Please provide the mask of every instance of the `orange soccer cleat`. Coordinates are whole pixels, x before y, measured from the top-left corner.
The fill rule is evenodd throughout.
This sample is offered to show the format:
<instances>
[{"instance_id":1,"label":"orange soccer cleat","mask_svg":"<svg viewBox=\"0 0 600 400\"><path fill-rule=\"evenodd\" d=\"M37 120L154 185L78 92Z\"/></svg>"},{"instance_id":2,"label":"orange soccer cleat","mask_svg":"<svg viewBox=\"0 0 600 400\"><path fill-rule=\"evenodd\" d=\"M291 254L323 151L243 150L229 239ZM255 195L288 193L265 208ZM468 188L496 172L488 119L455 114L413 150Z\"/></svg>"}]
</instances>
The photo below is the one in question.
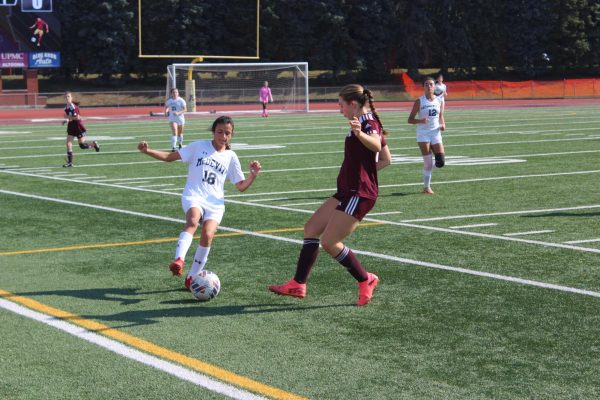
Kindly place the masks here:
<instances>
[{"instance_id":1,"label":"orange soccer cleat","mask_svg":"<svg viewBox=\"0 0 600 400\"><path fill-rule=\"evenodd\" d=\"M184 260L179 257L168 266L170 270L174 276L179 276L183 273Z\"/></svg>"}]
</instances>

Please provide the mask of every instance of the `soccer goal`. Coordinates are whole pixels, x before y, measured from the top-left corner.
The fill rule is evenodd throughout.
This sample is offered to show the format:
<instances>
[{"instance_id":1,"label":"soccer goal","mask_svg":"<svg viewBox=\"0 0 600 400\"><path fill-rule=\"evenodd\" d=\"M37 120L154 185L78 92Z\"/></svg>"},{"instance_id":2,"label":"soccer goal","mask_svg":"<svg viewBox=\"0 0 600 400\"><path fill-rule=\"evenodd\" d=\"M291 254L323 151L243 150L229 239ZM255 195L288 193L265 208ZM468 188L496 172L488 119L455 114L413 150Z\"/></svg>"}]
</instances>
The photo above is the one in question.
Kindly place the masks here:
<instances>
[{"instance_id":1,"label":"soccer goal","mask_svg":"<svg viewBox=\"0 0 600 400\"><path fill-rule=\"evenodd\" d=\"M196 111L196 107L205 110L213 110L217 112L228 111L256 111L260 109L259 90L267 80L273 96L273 103L268 105L270 111L281 112L309 112L308 79L308 63L302 61L296 63L212 63L172 64L167 67L167 97L172 88L177 88L181 96L186 100L188 111Z\"/></svg>"}]
</instances>

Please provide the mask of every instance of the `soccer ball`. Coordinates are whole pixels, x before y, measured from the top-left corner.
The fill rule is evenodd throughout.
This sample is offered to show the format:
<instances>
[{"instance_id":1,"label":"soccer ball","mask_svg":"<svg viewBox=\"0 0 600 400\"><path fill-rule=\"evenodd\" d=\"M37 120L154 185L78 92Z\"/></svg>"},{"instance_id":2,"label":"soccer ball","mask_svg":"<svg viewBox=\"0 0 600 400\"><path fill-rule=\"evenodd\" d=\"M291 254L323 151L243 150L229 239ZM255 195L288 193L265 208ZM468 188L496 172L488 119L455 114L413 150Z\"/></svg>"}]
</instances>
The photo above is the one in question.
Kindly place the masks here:
<instances>
[{"instance_id":1,"label":"soccer ball","mask_svg":"<svg viewBox=\"0 0 600 400\"><path fill-rule=\"evenodd\" d=\"M36 37L34 36L32 37L31 38L31 42L34 43L37 41Z\"/></svg>"},{"instance_id":2,"label":"soccer ball","mask_svg":"<svg viewBox=\"0 0 600 400\"><path fill-rule=\"evenodd\" d=\"M190 290L195 298L200 301L208 301L214 298L219 294L220 290L220 281L218 276L214 273L210 271L204 270L198 274L193 277L190 284Z\"/></svg>"}]
</instances>

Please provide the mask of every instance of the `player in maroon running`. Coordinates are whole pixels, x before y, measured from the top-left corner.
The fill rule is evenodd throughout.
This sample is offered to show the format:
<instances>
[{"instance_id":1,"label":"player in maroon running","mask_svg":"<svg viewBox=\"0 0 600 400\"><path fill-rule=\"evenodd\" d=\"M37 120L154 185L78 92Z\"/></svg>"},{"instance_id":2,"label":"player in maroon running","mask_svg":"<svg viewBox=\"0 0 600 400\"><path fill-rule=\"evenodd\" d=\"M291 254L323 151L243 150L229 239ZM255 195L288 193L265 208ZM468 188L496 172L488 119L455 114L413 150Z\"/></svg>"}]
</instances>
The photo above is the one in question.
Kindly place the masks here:
<instances>
[{"instance_id":1,"label":"player in maroon running","mask_svg":"<svg viewBox=\"0 0 600 400\"><path fill-rule=\"evenodd\" d=\"M62 166L65 167L73 167L73 153L72 148L73 142L73 138L77 137L80 149L94 148L98 153L100 150L100 145L94 140L91 145L85 142L86 129L81 120L78 103L74 102L72 96L72 92L66 92L64 96L67 103L64 112L64 116L63 125L68 122L67 129L67 139L66 143L67 151L67 163Z\"/></svg>"},{"instance_id":2,"label":"player in maroon running","mask_svg":"<svg viewBox=\"0 0 600 400\"><path fill-rule=\"evenodd\" d=\"M28 28L30 29L34 29L32 40L33 41L37 41L37 47L40 47L42 40L43 37L45 33L49 33L49 27L47 23L43 20L41 18L37 18L33 25Z\"/></svg>"},{"instance_id":3,"label":"player in maroon running","mask_svg":"<svg viewBox=\"0 0 600 400\"><path fill-rule=\"evenodd\" d=\"M359 294L357 305L362 306L368 304L379 279L375 274L366 271L352 251L341 242L353 232L364 217L374 207L378 194L378 182L377 171L390 164L391 156L384 136L388 134L384 129L375 108L371 91L353 83L344 87L339 94L340 111L349 121L350 129L345 139L344 158L337 180L337 192L319 207L304 226L304 241L299 257L294 278L282 285L269 285L269 290L278 294L303 298L306 294L306 283L310 272L319 254L319 245L338 262L343 265L358 282Z\"/></svg>"}]
</instances>

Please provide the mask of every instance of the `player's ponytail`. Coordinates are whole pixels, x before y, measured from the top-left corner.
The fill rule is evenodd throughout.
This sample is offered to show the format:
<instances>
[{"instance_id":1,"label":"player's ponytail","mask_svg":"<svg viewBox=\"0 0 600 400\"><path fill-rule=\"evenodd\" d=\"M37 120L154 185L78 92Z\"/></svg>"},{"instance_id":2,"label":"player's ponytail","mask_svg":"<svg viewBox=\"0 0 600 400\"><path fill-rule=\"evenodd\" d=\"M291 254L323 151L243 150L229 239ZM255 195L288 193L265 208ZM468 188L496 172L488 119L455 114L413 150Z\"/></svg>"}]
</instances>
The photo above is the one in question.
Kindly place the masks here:
<instances>
[{"instance_id":1,"label":"player's ponytail","mask_svg":"<svg viewBox=\"0 0 600 400\"><path fill-rule=\"evenodd\" d=\"M390 133L385 129L384 128L379 116L376 110L372 93L370 90L365 88L364 91L364 95L365 95L367 99L372 113L379 123L381 127L383 136L386 136Z\"/></svg>"}]
</instances>

